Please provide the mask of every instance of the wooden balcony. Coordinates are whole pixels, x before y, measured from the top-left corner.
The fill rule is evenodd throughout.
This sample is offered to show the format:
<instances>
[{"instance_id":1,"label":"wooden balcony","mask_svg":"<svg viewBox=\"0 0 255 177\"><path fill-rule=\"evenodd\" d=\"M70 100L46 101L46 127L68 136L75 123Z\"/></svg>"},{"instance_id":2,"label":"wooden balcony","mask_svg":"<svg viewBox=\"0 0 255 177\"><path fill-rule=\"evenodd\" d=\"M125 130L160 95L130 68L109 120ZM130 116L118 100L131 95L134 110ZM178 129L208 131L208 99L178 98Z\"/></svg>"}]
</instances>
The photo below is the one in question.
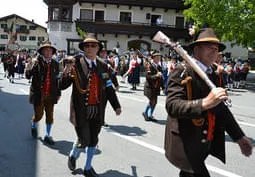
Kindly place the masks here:
<instances>
[{"instance_id":1,"label":"wooden balcony","mask_svg":"<svg viewBox=\"0 0 255 177\"><path fill-rule=\"evenodd\" d=\"M89 20L76 20L75 22L77 27L88 33L105 34L113 34L117 37L119 35L126 35L129 37L132 35L136 35L140 37L141 38L144 36L148 36L152 38L158 31L162 31L164 33L169 37L174 40L183 39L189 39L188 30L189 29L183 28L177 28L174 26L162 24L163 25L153 25L146 23L135 23L129 24L121 23L118 21L106 21L96 22Z\"/></svg>"},{"instance_id":2,"label":"wooden balcony","mask_svg":"<svg viewBox=\"0 0 255 177\"><path fill-rule=\"evenodd\" d=\"M91 3L92 5L97 4L103 4L106 6L109 4L115 5L118 7L121 5L128 5L130 10L132 7L133 6L140 6L141 10L142 9L145 7L150 7L154 10L157 8L162 8L166 10L171 9L182 10L186 8L187 8L182 0L127 0L105 0L78 0L79 3Z\"/></svg>"}]
</instances>

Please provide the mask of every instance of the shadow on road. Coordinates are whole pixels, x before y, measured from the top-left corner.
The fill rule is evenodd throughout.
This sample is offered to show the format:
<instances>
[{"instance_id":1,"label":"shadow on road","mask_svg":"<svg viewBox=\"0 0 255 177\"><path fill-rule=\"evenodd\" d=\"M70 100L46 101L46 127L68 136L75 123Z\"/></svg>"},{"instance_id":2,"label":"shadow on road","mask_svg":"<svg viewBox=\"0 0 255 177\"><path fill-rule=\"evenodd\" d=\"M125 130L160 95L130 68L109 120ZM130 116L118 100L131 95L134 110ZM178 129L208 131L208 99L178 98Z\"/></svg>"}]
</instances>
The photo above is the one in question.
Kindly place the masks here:
<instances>
[{"instance_id":1,"label":"shadow on road","mask_svg":"<svg viewBox=\"0 0 255 177\"><path fill-rule=\"evenodd\" d=\"M36 177L37 158L36 154L37 148L37 141L31 138L30 129L30 123L32 115L32 106L28 102L28 95L18 95L5 92L0 88L0 122L1 126L0 131L0 137L1 141L0 150L0 177L14 177L18 176L31 177Z\"/></svg>"},{"instance_id":2,"label":"shadow on road","mask_svg":"<svg viewBox=\"0 0 255 177\"><path fill-rule=\"evenodd\" d=\"M147 132L143 130L139 127L130 127L122 125L109 125L109 128L114 131L124 135L131 136L142 136L142 135L147 133Z\"/></svg>"},{"instance_id":3,"label":"shadow on road","mask_svg":"<svg viewBox=\"0 0 255 177\"><path fill-rule=\"evenodd\" d=\"M225 135L225 140L226 142L230 142L235 143L229 135ZM248 137L252 142L255 148L255 139L251 138L253 137Z\"/></svg>"},{"instance_id":4,"label":"shadow on road","mask_svg":"<svg viewBox=\"0 0 255 177\"><path fill-rule=\"evenodd\" d=\"M137 175L136 168L135 166L131 166L132 171L132 175L125 174L116 170L109 170L102 174L100 174L100 177L138 177Z\"/></svg>"}]
</instances>

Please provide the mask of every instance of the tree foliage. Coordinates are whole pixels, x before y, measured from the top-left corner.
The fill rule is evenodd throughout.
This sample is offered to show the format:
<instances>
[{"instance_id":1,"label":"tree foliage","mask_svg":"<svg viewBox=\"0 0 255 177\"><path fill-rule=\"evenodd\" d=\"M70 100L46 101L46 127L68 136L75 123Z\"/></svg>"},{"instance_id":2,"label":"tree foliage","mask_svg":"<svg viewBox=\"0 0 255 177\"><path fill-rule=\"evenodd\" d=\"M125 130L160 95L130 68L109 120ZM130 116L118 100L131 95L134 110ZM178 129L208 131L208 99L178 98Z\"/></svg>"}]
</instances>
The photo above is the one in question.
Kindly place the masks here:
<instances>
[{"instance_id":1,"label":"tree foliage","mask_svg":"<svg viewBox=\"0 0 255 177\"><path fill-rule=\"evenodd\" d=\"M86 37L86 32L81 29L82 28L77 27L77 31L78 35L82 37L82 39L85 39Z\"/></svg>"},{"instance_id":2,"label":"tree foliage","mask_svg":"<svg viewBox=\"0 0 255 177\"><path fill-rule=\"evenodd\" d=\"M209 27L213 28L219 38L220 37L223 41L235 41L236 44L242 45L246 47L250 46L255 47L255 0L184 0L186 5L190 5L190 8L183 11L187 21L194 21L195 25L199 30L204 24L208 24Z\"/></svg>"}]
</instances>

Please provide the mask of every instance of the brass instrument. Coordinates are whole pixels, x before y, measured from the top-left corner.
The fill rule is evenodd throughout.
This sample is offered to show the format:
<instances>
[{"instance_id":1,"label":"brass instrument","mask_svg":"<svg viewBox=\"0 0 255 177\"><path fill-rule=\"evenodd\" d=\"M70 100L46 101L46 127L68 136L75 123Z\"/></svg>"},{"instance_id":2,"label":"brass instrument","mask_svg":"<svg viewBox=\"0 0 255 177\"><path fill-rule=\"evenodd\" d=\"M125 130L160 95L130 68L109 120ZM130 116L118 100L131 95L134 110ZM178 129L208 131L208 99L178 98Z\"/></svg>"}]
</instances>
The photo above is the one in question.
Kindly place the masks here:
<instances>
[{"instance_id":1,"label":"brass instrument","mask_svg":"<svg viewBox=\"0 0 255 177\"><path fill-rule=\"evenodd\" d=\"M87 88L88 89L82 89L80 86L80 85L77 74L77 67L75 65L75 61L74 57L70 56L70 57L64 59L65 66L64 71L65 72L66 70L66 74L68 74L74 81L75 85L78 90L79 93L81 94L85 94L89 92L90 84L90 80Z\"/></svg>"}]
</instances>

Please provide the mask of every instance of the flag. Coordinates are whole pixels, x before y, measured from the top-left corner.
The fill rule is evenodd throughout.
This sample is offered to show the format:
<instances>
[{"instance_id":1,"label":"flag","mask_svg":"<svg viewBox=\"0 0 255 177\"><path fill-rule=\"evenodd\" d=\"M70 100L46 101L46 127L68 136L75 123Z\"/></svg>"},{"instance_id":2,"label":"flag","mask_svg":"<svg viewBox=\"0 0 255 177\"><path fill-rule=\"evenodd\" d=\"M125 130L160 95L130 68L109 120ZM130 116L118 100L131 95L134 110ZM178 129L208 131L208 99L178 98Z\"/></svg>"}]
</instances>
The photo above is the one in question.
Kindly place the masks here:
<instances>
[{"instance_id":1,"label":"flag","mask_svg":"<svg viewBox=\"0 0 255 177\"><path fill-rule=\"evenodd\" d=\"M9 31L12 33L13 31L14 22L13 21L10 27Z\"/></svg>"}]
</instances>

